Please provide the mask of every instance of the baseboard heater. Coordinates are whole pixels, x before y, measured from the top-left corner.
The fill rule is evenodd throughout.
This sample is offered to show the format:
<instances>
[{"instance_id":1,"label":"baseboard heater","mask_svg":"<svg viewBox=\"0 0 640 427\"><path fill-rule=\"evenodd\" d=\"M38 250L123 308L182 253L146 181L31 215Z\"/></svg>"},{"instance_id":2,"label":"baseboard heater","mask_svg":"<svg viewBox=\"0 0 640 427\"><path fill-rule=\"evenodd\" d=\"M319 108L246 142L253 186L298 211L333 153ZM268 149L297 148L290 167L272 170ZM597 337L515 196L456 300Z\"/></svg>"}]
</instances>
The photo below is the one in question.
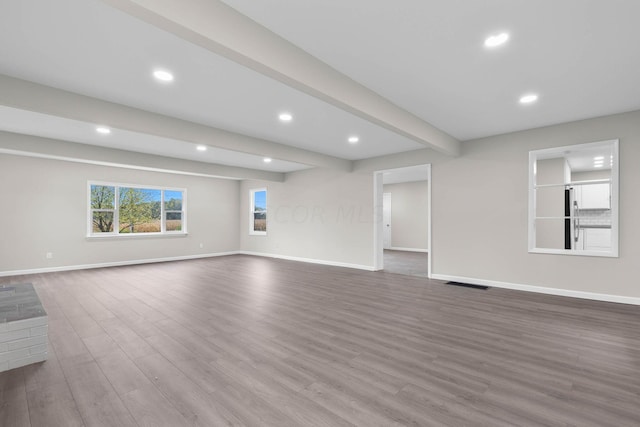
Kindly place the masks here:
<instances>
[{"instance_id":1,"label":"baseboard heater","mask_svg":"<svg viewBox=\"0 0 640 427\"><path fill-rule=\"evenodd\" d=\"M458 282L450 281L445 284L449 285L463 287L475 289L486 290L490 288L488 286L471 284Z\"/></svg>"}]
</instances>

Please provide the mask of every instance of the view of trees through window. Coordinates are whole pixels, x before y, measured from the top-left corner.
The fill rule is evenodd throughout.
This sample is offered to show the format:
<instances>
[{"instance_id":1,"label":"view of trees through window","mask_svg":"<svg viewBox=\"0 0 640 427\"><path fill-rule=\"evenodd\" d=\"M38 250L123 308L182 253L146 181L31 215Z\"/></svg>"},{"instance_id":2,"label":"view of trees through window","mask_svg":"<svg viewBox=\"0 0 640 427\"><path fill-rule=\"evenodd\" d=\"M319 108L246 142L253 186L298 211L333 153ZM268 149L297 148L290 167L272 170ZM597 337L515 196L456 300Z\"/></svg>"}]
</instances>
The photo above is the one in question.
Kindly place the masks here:
<instances>
[{"instance_id":1,"label":"view of trees through window","mask_svg":"<svg viewBox=\"0 0 640 427\"><path fill-rule=\"evenodd\" d=\"M178 232L183 230L184 220L184 192L180 190L167 190L127 186L95 185L91 184L91 234L107 233L120 234L146 233Z\"/></svg>"},{"instance_id":2,"label":"view of trees through window","mask_svg":"<svg viewBox=\"0 0 640 427\"><path fill-rule=\"evenodd\" d=\"M251 190L251 201L252 227L251 233L266 233L267 227L267 192L264 188L260 190Z\"/></svg>"},{"instance_id":3,"label":"view of trees through window","mask_svg":"<svg viewBox=\"0 0 640 427\"><path fill-rule=\"evenodd\" d=\"M113 232L114 222L115 187L96 185L91 185L91 203L93 227L93 232Z\"/></svg>"}]
</instances>

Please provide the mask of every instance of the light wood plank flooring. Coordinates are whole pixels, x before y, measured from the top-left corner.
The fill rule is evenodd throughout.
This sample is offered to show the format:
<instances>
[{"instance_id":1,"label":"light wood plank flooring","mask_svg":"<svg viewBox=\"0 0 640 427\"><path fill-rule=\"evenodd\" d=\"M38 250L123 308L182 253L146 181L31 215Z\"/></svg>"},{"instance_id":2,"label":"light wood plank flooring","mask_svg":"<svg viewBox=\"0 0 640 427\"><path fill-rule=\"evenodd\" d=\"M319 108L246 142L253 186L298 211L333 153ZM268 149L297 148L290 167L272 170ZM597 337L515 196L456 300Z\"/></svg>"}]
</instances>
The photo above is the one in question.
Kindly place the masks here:
<instances>
[{"instance_id":1,"label":"light wood plank flooring","mask_svg":"<svg viewBox=\"0 0 640 427\"><path fill-rule=\"evenodd\" d=\"M486 291L449 286L421 278L379 272L375 273L248 256L230 256L211 259L1 278L0 283L33 282L49 314L50 360L0 374L0 426L23 426L350 426L640 426L640 307L492 289Z\"/></svg>"}]
</instances>

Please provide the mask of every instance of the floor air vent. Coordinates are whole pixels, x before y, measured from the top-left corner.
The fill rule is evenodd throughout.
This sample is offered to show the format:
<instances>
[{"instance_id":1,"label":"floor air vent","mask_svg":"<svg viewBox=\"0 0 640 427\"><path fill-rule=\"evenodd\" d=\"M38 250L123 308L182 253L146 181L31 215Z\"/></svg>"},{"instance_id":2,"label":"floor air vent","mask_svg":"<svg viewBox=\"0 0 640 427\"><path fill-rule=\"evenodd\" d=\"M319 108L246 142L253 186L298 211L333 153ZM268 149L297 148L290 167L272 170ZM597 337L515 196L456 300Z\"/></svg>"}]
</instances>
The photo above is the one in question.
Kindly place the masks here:
<instances>
[{"instance_id":1,"label":"floor air vent","mask_svg":"<svg viewBox=\"0 0 640 427\"><path fill-rule=\"evenodd\" d=\"M450 281L445 284L455 286L471 288L475 289L486 290L490 288L487 286L471 284Z\"/></svg>"}]
</instances>

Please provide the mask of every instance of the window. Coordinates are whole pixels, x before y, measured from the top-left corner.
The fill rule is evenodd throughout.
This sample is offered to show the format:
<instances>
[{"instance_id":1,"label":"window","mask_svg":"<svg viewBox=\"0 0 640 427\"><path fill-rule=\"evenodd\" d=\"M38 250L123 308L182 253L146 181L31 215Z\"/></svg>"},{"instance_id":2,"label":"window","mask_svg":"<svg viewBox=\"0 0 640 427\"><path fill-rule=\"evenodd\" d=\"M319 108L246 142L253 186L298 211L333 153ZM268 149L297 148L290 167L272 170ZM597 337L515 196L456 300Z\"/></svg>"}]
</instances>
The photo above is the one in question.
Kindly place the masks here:
<instances>
[{"instance_id":1,"label":"window","mask_svg":"<svg viewBox=\"0 0 640 427\"><path fill-rule=\"evenodd\" d=\"M249 233L255 235L266 235L267 229L267 189L254 189L250 191L250 224Z\"/></svg>"},{"instance_id":2,"label":"window","mask_svg":"<svg viewBox=\"0 0 640 427\"><path fill-rule=\"evenodd\" d=\"M529 252L536 253L590 256L618 257L618 234L619 140L606 141L529 151Z\"/></svg>"},{"instance_id":3,"label":"window","mask_svg":"<svg viewBox=\"0 0 640 427\"><path fill-rule=\"evenodd\" d=\"M167 189L155 187L98 183L89 182L89 202L88 235L93 236L133 235L154 234L186 234L186 220L185 213L186 189Z\"/></svg>"}]
</instances>

